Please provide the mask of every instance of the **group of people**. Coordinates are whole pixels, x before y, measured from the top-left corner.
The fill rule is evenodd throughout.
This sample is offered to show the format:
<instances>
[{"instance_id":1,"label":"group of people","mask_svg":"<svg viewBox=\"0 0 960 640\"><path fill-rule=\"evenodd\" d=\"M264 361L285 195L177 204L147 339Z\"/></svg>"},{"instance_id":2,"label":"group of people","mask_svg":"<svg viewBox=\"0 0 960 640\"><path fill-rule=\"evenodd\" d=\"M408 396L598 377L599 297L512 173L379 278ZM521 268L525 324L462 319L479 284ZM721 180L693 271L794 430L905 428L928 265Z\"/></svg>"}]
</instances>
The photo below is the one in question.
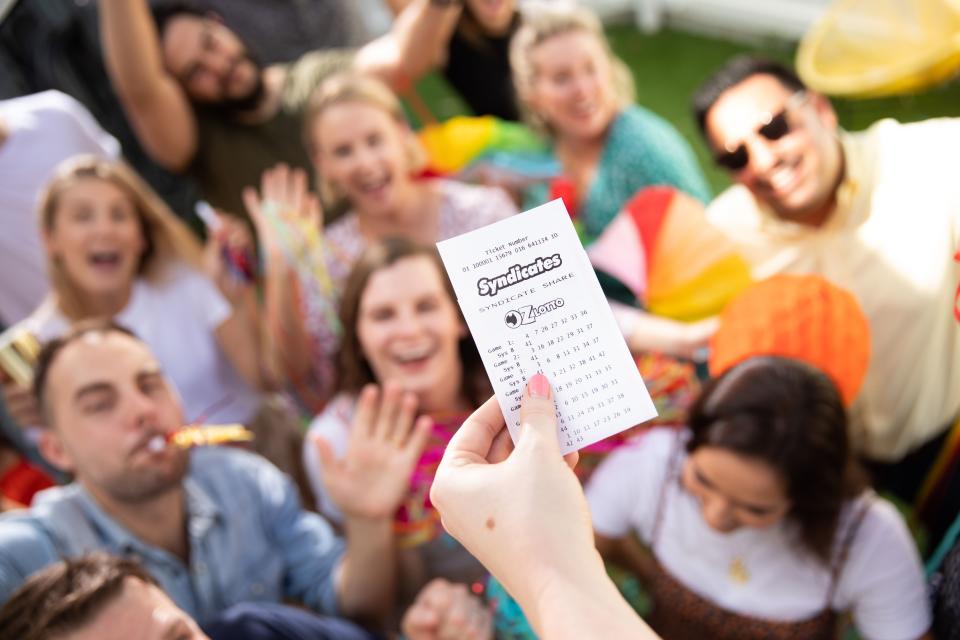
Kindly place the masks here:
<instances>
[{"instance_id":1,"label":"group of people","mask_svg":"<svg viewBox=\"0 0 960 640\"><path fill-rule=\"evenodd\" d=\"M0 102L0 199L20 268L2 275L0 357L4 427L0 476L18 456L46 466L60 483L0 517L0 638L182 637L197 638L364 638L399 632L411 640L508 637L822 638L851 625L866 639L954 638L949 591L930 603L921 556L952 554L960 503L960 191L948 158L959 121L879 122L862 133L842 132L830 103L778 62L743 56L725 63L692 97L694 116L718 165L728 170L734 185L714 198L688 142L662 117L634 103L631 73L611 50L596 15L566 4L520 11L512 0L396 0L391 31L359 49L318 49L288 63L262 66L223 18L187 4L98 0L104 57L116 95L143 147L158 164L191 180L213 208L202 240L122 159L116 142L70 97L51 92ZM564 200L663 417L585 455L586 466L559 455L550 381L531 370L523 403L521 437L512 443L434 244L558 197ZM782 274L816 276L853 295L869 325L870 364L850 403L817 358L760 346L702 383L693 372L720 326L719 312L751 283ZM412 81L440 70L477 114L524 121L543 138L560 171L553 178L480 185L424 173L425 153L401 105ZM237 423L256 434L251 447L157 448L154 443L185 425ZM653 606L642 621L616 588L603 564L619 566ZM653 356L688 367L681 380L657 386L667 367L649 365ZM799 340L811 340L812 311L797 307ZM25 335L44 344L32 355L20 345ZM925 533L923 550L903 514Z\"/></svg>"}]
</instances>

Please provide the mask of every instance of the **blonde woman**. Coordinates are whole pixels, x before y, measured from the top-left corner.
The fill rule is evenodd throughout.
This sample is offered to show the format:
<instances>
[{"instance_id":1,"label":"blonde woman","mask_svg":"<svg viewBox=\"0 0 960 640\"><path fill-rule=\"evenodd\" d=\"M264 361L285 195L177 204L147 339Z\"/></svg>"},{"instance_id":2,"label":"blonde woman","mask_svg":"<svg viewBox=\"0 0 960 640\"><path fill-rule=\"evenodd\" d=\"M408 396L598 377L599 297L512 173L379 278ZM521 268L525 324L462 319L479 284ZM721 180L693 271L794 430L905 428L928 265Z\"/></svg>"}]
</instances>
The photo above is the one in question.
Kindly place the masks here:
<instances>
[{"instance_id":1,"label":"blonde woman","mask_svg":"<svg viewBox=\"0 0 960 640\"><path fill-rule=\"evenodd\" d=\"M555 153L563 169L563 177L550 185L535 185L526 196L531 206L562 195L573 210L585 241L589 242L598 236L637 191L649 185L669 185L704 202L711 196L701 170L688 143L665 119L635 104L632 78L626 65L612 53L598 18L588 9L565 5L539 7L537 11L528 12L512 41L510 55L517 95L530 123L552 138Z\"/></svg>"},{"instance_id":2,"label":"blonde woman","mask_svg":"<svg viewBox=\"0 0 960 640\"><path fill-rule=\"evenodd\" d=\"M280 167L264 174L259 196L254 189L245 190L245 201L264 244L268 275L267 314L282 342L283 368L294 380L301 381L314 392L316 409L328 397L333 385L332 357L339 342L331 323L343 284L357 258L368 245L387 237L399 237L428 245L513 215L517 206L498 188L467 185L452 180L419 178L423 153L404 116L399 100L382 82L370 77L345 73L325 81L313 96L304 121L305 140L326 200L339 201L348 212L326 227L310 248L303 241L323 223L317 200L306 193L306 175ZM322 258L314 271L302 268L309 252L322 252ZM302 314L292 319L289 310L297 297Z\"/></svg>"},{"instance_id":3,"label":"blonde woman","mask_svg":"<svg viewBox=\"0 0 960 640\"><path fill-rule=\"evenodd\" d=\"M242 226L221 215L221 230L213 235L204 249L186 227L127 165L117 162L84 155L60 165L40 204L41 231L53 293L25 320L10 331L27 330L43 342L66 332L72 323L93 317L110 317L134 331L156 354L159 364L181 394L188 419L249 423L259 407L264 378L260 368L260 344L252 287L230 275L222 258L223 248L250 242ZM38 416L26 390L8 381L4 386L4 397L20 425L38 424Z\"/></svg>"}]
</instances>

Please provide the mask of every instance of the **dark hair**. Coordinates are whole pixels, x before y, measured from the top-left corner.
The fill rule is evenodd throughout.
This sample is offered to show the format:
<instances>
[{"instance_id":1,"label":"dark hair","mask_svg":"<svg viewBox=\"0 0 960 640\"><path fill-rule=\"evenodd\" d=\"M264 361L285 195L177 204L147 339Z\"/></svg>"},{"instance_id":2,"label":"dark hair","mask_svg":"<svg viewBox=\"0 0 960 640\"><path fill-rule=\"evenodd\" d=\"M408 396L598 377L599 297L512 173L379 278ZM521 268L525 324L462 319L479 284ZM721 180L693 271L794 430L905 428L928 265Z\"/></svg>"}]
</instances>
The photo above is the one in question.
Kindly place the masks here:
<instances>
[{"instance_id":1,"label":"dark hair","mask_svg":"<svg viewBox=\"0 0 960 640\"><path fill-rule=\"evenodd\" d=\"M731 59L721 68L706 79L693 94L692 105L694 116L703 136L707 136L706 119L709 112L723 93L732 87L755 75L763 74L773 76L787 89L793 91L805 90L806 86L796 73L780 62L755 56L741 55Z\"/></svg>"},{"instance_id":2,"label":"dark hair","mask_svg":"<svg viewBox=\"0 0 960 640\"><path fill-rule=\"evenodd\" d=\"M139 341L138 337L130 330L111 320L98 319L83 320L74 324L69 332L44 344L38 355L34 370L32 388L33 395L45 417L49 417L45 409L46 389L50 370L57 357L68 345L89 334L96 333L121 333Z\"/></svg>"},{"instance_id":3,"label":"dark hair","mask_svg":"<svg viewBox=\"0 0 960 640\"><path fill-rule=\"evenodd\" d=\"M161 39L170 21L178 16L185 15L201 18L205 18L208 13L189 2L173 0L169 2L163 2L151 9L158 35Z\"/></svg>"},{"instance_id":4,"label":"dark hair","mask_svg":"<svg viewBox=\"0 0 960 640\"><path fill-rule=\"evenodd\" d=\"M703 446L723 448L768 464L781 476L791 507L788 517L799 525L800 542L823 562L829 562L840 514L844 503L860 494L867 486L855 460L849 440L847 416L840 394L830 379L822 372L802 362L781 357L763 356L746 359L706 385L691 410L689 424L692 434L687 446L689 453Z\"/></svg>"},{"instance_id":5,"label":"dark hair","mask_svg":"<svg viewBox=\"0 0 960 640\"><path fill-rule=\"evenodd\" d=\"M356 394L367 384L376 382L376 378L362 350L357 330L362 295L371 277L375 272L391 266L403 259L422 256L429 258L438 271L444 284L445 291L459 312L455 293L447 277L438 253L435 248L422 246L403 238L394 237L385 239L367 248L355 264L346 282L340 306L340 318L343 328L343 337L337 358L338 372L338 390ZM475 409L490 395L490 385L473 339L469 335L460 340L459 351L463 370L462 393Z\"/></svg>"},{"instance_id":6,"label":"dark hair","mask_svg":"<svg viewBox=\"0 0 960 640\"><path fill-rule=\"evenodd\" d=\"M15 638L19 640L45 640L68 632L90 621L114 598L118 596L127 578L135 578L151 585L158 586L153 577L139 564L134 561L98 552L89 555L57 562L33 574L18 588L0 610L0 638Z\"/></svg>"}]
</instances>

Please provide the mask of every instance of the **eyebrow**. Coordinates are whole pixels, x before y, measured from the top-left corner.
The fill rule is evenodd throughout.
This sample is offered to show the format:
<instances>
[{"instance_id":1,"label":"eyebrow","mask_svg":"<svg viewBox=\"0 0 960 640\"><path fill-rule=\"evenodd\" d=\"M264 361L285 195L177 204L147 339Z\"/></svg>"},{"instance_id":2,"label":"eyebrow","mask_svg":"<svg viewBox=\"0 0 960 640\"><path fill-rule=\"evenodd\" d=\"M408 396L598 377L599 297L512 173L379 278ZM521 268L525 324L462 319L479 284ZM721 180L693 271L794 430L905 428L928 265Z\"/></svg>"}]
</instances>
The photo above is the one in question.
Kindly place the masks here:
<instances>
[{"instance_id":1,"label":"eyebrow","mask_svg":"<svg viewBox=\"0 0 960 640\"><path fill-rule=\"evenodd\" d=\"M749 503L731 499L728 496L728 500L736 506L752 510L763 512L768 512L776 509L778 505L761 505ZM711 481L703 473L695 463L691 461L691 465L695 474L700 482L710 488L719 491L718 487Z\"/></svg>"},{"instance_id":2,"label":"eyebrow","mask_svg":"<svg viewBox=\"0 0 960 640\"><path fill-rule=\"evenodd\" d=\"M112 383L105 381L97 381L86 385L77 390L74 395L75 401L81 401L84 397L98 393L110 392L115 391L115 387ZM158 366L154 365L144 369L137 373L136 378L138 382L154 378L162 378L163 374Z\"/></svg>"},{"instance_id":3,"label":"eyebrow","mask_svg":"<svg viewBox=\"0 0 960 640\"><path fill-rule=\"evenodd\" d=\"M74 401L81 401L84 397L100 393L112 392L116 388L111 383L103 381L99 381L84 386L77 390L74 396Z\"/></svg>"},{"instance_id":4,"label":"eyebrow","mask_svg":"<svg viewBox=\"0 0 960 640\"><path fill-rule=\"evenodd\" d=\"M139 381L143 381L148 379L157 378L163 378L163 374L159 367L154 366L154 367L142 370L137 374L136 379Z\"/></svg>"}]
</instances>

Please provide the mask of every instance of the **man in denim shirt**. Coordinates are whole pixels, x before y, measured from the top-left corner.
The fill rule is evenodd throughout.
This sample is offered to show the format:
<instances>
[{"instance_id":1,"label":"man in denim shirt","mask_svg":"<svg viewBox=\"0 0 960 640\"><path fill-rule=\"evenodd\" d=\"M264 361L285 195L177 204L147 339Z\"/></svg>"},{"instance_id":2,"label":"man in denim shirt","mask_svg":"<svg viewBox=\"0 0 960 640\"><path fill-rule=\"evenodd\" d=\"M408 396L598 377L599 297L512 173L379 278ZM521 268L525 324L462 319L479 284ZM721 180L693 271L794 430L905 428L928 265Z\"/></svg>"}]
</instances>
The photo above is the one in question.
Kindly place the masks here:
<instances>
[{"instance_id":1,"label":"man in denim shirt","mask_svg":"<svg viewBox=\"0 0 960 640\"><path fill-rule=\"evenodd\" d=\"M391 513L347 517L345 544L321 517L301 509L296 490L288 478L263 459L235 449L213 448L188 452L168 446L157 451L147 443L184 425L178 398L145 345L120 327L102 324L81 325L66 337L47 346L37 365L35 387L48 427L42 437L41 450L47 459L76 476L74 484L42 493L30 510L0 516L0 603L32 573L62 558L98 551L139 559L180 608L202 623L236 603L298 600L321 614L376 618L386 611L392 598L396 567L370 561L384 556L384 547L392 547Z\"/></svg>"}]
</instances>

